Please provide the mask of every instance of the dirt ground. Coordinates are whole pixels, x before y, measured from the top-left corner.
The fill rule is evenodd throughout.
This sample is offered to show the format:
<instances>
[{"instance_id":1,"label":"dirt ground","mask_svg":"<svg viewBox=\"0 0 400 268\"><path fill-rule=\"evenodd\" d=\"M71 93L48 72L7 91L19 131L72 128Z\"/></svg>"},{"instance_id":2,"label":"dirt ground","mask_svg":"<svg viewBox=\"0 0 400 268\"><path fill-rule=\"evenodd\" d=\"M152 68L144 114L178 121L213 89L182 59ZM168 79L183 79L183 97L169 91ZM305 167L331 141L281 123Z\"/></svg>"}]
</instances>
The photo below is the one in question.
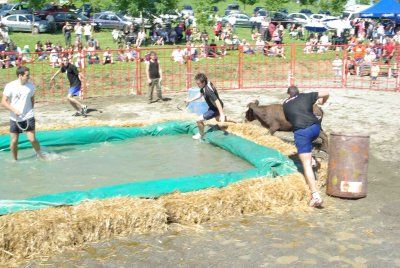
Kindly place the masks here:
<instances>
[{"instance_id":1,"label":"dirt ground","mask_svg":"<svg viewBox=\"0 0 400 268\"><path fill-rule=\"evenodd\" d=\"M155 266L213 266L226 267L250 265L255 266L278 266L285 265L306 266L310 265L327 266L338 265L346 267L389 267L400 266L399 240L400 234L400 153L400 125L399 92L384 92L353 90L331 90L331 96L324 108L325 114L322 127L329 133L333 132L349 134L360 133L370 135L370 158L368 174L368 197L357 200L346 200L325 196L325 208L306 215L256 215L181 230L162 235L158 234L141 235L93 244L78 252L68 252L50 259L45 263L55 265L69 264L88 266L128 266L132 267ZM170 101L147 104L144 96L103 97L84 100L90 108L88 117L72 117L73 111L67 102L54 104L38 103L35 111L39 128L52 128L61 125L83 125L94 122L109 125L122 122L145 122L162 118L195 118L195 116L177 110L176 105L187 97L186 94L164 94ZM261 104L281 103L285 96L285 89L269 90L251 90L221 91L220 95L225 104L226 113L232 120L243 121L247 103L257 98ZM1 129L8 126L7 113L2 107L0 111ZM280 137L287 140L293 140L291 133L276 133ZM40 262L33 262L34 267Z\"/></svg>"}]
</instances>

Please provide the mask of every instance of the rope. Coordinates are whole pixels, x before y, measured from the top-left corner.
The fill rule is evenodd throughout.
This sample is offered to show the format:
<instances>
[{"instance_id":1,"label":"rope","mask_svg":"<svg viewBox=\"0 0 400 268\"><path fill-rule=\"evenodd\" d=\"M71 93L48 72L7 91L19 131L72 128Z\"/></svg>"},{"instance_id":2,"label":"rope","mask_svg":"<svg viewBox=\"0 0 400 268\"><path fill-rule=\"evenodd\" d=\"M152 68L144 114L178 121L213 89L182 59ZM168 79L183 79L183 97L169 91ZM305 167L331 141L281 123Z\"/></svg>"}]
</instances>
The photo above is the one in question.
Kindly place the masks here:
<instances>
[{"instance_id":1,"label":"rope","mask_svg":"<svg viewBox=\"0 0 400 268\"><path fill-rule=\"evenodd\" d=\"M18 120L16 120L16 124L18 128L22 131L26 131L28 129L30 125L29 124L29 120L25 120L26 124L26 127L24 128L22 128L20 124L21 122L18 122ZM17 116L20 117L21 119L21 116ZM21 121L23 122L25 121Z\"/></svg>"}]
</instances>

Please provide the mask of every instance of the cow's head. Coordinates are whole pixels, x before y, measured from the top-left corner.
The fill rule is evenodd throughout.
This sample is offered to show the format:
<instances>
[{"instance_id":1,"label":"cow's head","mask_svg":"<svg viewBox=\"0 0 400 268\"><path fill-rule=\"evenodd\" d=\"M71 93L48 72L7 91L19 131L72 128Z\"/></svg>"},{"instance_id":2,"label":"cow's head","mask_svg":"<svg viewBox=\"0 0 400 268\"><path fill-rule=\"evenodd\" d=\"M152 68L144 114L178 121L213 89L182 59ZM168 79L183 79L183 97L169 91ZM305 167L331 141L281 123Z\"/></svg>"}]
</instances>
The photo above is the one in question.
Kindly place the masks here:
<instances>
[{"instance_id":1,"label":"cow's head","mask_svg":"<svg viewBox=\"0 0 400 268\"><path fill-rule=\"evenodd\" d=\"M250 122L256 119L254 115L253 108L258 106L259 105L259 101L258 100L254 100L256 101L251 102L247 105L247 109L248 108L246 112L245 119L246 122Z\"/></svg>"}]
</instances>

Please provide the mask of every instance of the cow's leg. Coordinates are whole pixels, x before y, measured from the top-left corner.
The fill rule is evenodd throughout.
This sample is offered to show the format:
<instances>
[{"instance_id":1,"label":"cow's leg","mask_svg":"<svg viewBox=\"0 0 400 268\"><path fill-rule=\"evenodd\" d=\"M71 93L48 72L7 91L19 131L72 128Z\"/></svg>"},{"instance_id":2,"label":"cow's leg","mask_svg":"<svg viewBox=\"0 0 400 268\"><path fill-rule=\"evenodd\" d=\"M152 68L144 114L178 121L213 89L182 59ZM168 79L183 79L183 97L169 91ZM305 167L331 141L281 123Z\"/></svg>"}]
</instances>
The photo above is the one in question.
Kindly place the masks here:
<instances>
[{"instance_id":1,"label":"cow's leg","mask_svg":"<svg viewBox=\"0 0 400 268\"><path fill-rule=\"evenodd\" d=\"M319 136L320 139L321 137L321 147L320 149L325 152L328 152L329 144L328 135L321 129Z\"/></svg>"},{"instance_id":2,"label":"cow's leg","mask_svg":"<svg viewBox=\"0 0 400 268\"><path fill-rule=\"evenodd\" d=\"M280 125L276 123L275 124L271 124L269 129L269 133L272 135L274 135L274 134L278 129L279 131Z\"/></svg>"}]
</instances>

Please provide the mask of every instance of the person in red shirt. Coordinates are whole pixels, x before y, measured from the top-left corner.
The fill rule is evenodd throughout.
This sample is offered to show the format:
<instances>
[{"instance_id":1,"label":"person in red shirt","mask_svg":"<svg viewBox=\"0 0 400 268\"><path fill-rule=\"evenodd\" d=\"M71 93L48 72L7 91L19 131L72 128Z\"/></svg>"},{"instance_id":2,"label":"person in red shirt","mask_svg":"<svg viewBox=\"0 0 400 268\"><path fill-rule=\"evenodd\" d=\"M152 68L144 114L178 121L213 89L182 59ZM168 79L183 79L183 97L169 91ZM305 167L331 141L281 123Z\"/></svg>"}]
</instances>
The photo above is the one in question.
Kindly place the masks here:
<instances>
[{"instance_id":1,"label":"person in red shirt","mask_svg":"<svg viewBox=\"0 0 400 268\"><path fill-rule=\"evenodd\" d=\"M395 47L394 42L390 39L392 38L387 37L386 39L386 43L383 48L383 52L382 57L385 64L389 64L390 61L393 57L395 51Z\"/></svg>"},{"instance_id":2,"label":"person in red shirt","mask_svg":"<svg viewBox=\"0 0 400 268\"><path fill-rule=\"evenodd\" d=\"M219 38L222 32L222 22L219 21L214 27L214 32L216 41L217 40L219 40Z\"/></svg>"}]
</instances>

